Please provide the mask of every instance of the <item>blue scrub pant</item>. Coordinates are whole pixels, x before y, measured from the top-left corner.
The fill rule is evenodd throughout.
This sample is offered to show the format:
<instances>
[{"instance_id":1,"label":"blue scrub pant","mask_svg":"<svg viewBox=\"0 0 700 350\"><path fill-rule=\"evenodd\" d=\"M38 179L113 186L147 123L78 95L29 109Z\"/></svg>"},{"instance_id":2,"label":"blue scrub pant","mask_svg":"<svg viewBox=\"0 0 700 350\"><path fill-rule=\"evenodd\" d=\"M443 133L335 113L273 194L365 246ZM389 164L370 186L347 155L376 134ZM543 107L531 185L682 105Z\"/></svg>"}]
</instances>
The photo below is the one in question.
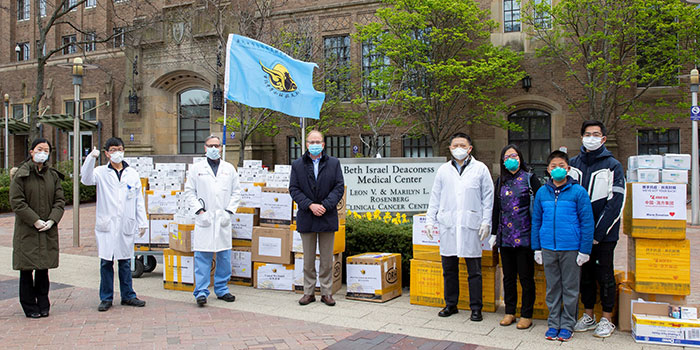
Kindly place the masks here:
<instances>
[{"instance_id":1,"label":"blue scrub pant","mask_svg":"<svg viewBox=\"0 0 700 350\"><path fill-rule=\"evenodd\" d=\"M195 287L193 294L196 298L202 295L208 297L210 293L208 289L210 282L210 275L213 256L214 252L202 252L194 251ZM226 250L216 252L216 268L214 276L214 291L216 295L220 297L230 292L228 286L231 275L231 250Z\"/></svg>"}]
</instances>

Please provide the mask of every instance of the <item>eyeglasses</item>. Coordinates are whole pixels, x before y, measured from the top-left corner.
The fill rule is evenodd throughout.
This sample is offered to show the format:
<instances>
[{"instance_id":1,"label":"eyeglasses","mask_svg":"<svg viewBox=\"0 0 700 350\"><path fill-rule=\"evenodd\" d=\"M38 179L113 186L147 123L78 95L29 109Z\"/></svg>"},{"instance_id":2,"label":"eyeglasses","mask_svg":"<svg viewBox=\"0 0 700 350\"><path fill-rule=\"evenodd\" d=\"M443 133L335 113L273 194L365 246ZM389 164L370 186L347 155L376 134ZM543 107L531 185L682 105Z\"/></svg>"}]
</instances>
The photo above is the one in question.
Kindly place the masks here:
<instances>
[{"instance_id":1,"label":"eyeglasses","mask_svg":"<svg viewBox=\"0 0 700 350\"><path fill-rule=\"evenodd\" d=\"M603 135L603 134L599 132L595 132L593 133L585 133L584 132L583 137L592 137L590 136L597 137L602 137Z\"/></svg>"},{"instance_id":2,"label":"eyeglasses","mask_svg":"<svg viewBox=\"0 0 700 350\"><path fill-rule=\"evenodd\" d=\"M209 145L204 145L209 148L214 147L218 148L218 147L222 146L219 144L207 144Z\"/></svg>"},{"instance_id":3,"label":"eyeglasses","mask_svg":"<svg viewBox=\"0 0 700 350\"><path fill-rule=\"evenodd\" d=\"M307 141L307 143L312 144L321 144L324 142L322 141Z\"/></svg>"},{"instance_id":4,"label":"eyeglasses","mask_svg":"<svg viewBox=\"0 0 700 350\"><path fill-rule=\"evenodd\" d=\"M506 155L505 155L503 159L506 160L512 158L517 158L519 157L517 153L512 153L514 154Z\"/></svg>"},{"instance_id":5,"label":"eyeglasses","mask_svg":"<svg viewBox=\"0 0 700 350\"><path fill-rule=\"evenodd\" d=\"M111 154L111 153L118 152L122 152L125 150L122 148L110 148L107 152Z\"/></svg>"}]
</instances>

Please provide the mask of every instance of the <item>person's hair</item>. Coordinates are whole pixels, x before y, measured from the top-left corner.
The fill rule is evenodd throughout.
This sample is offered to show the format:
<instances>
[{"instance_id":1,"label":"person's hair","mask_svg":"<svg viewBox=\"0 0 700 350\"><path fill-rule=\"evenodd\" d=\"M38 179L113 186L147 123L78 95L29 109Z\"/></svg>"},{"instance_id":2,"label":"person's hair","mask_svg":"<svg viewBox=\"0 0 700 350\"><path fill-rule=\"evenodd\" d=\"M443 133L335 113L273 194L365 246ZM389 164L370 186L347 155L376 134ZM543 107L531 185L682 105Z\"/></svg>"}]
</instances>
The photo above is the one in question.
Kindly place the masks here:
<instances>
[{"instance_id":1,"label":"person's hair","mask_svg":"<svg viewBox=\"0 0 700 350\"><path fill-rule=\"evenodd\" d=\"M569 164L569 158L567 154L567 153L558 150L554 150L556 151L551 152L547 158L547 165L549 165L553 159L558 158L560 158L564 160L567 165Z\"/></svg>"},{"instance_id":2,"label":"person's hair","mask_svg":"<svg viewBox=\"0 0 700 350\"><path fill-rule=\"evenodd\" d=\"M219 140L219 142L221 142L221 138L219 136L215 135L211 135L207 137L204 142L205 142L205 145L208 140L213 139L215 138Z\"/></svg>"},{"instance_id":3,"label":"person's hair","mask_svg":"<svg viewBox=\"0 0 700 350\"><path fill-rule=\"evenodd\" d=\"M606 128L604 124L600 121L596 120L587 120L582 123L581 130L581 136L583 136L587 127L596 126L600 127L603 136L606 136L607 134Z\"/></svg>"},{"instance_id":4,"label":"person's hair","mask_svg":"<svg viewBox=\"0 0 700 350\"><path fill-rule=\"evenodd\" d=\"M30 150L34 150L34 148L38 145L42 143L44 143L48 144L49 148L49 154L51 153L52 149L52 147L50 143L47 139L43 138L36 138L36 140L35 138L31 144L30 149Z\"/></svg>"},{"instance_id":5,"label":"person's hair","mask_svg":"<svg viewBox=\"0 0 700 350\"><path fill-rule=\"evenodd\" d=\"M115 146L120 146L124 147L124 143L122 139L118 137L111 137L106 141L104 149L107 151L109 151L110 147Z\"/></svg>"},{"instance_id":6,"label":"person's hair","mask_svg":"<svg viewBox=\"0 0 700 350\"><path fill-rule=\"evenodd\" d=\"M321 136L322 140L324 137L323 133L316 129L312 129L306 136L306 140L308 140L309 136L313 133L317 133Z\"/></svg>"},{"instance_id":7,"label":"person's hair","mask_svg":"<svg viewBox=\"0 0 700 350\"><path fill-rule=\"evenodd\" d=\"M463 138L467 140L470 146L473 146L470 136L465 133L461 132L456 132L458 133L453 134L450 139L450 145L454 139L459 138Z\"/></svg>"},{"instance_id":8,"label":"person's hair","mask_svg":"<svg viewBox=\"0 0 700 350\"><path fill-rule=\"evenodd\" d=\"M529 171L529 170L523 155L519 148L514 144L509 144L503 148L501 152L500 159L500 183L502 184L505 180L505 175L510 172L505 168L504 161L505 152L512 148L517 154L519 158L519 168L525 171Z\"/></svg>"}]
</instances>

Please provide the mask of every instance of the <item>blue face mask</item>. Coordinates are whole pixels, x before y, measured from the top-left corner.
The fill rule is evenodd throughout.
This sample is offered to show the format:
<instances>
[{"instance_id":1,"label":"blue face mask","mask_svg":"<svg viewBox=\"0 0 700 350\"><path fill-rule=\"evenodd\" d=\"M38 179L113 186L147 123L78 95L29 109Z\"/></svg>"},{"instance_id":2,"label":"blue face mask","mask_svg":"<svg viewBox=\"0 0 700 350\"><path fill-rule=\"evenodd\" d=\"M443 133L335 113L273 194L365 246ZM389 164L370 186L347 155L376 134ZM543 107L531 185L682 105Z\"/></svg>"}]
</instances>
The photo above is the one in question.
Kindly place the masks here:
<instances>
[{"instance_id":1,"label":"blue face mask","mask_svg":"<svg viewBox=\"0 0 700 350\"><path fill-rule=\"evenodd\" d=\"M220 152L218 148L216 147L206 147L206 155L209 159L216 160L220 158Z\"/></svg>"},{"instance_id":2,"label":"blue face mask","mask_svg":"<svg viewBox=\"0 0 700 350\"><path fill-rule=\"evenodd\" d=\"M558 167L550 171L552 179L556 181L560 181L565 179L567 175L567 170L563 168L559 167Z\"/></svg>"},{"instance_id":3,"label":"blue face mask","mask_svg":"<svg viewBox=\"0 0 700 350\"><path fill-rule=\"evenodd\" d=\"M310 154L314 156L318 156L323 150L323 148L324 148L322 144L310 144L308 148Z\"/></svg>"},{"instance_id":4,"label":"blue face mask","mask_svg":"<svg viewBox=\"0 0 700 350\"><path fill-rule=\"evenodd\" d=\"M503 162L506 169L510 171L514 171L518 169L519 167L519 161L513 158L509 158Z\"/></svg>"}]
</instances>

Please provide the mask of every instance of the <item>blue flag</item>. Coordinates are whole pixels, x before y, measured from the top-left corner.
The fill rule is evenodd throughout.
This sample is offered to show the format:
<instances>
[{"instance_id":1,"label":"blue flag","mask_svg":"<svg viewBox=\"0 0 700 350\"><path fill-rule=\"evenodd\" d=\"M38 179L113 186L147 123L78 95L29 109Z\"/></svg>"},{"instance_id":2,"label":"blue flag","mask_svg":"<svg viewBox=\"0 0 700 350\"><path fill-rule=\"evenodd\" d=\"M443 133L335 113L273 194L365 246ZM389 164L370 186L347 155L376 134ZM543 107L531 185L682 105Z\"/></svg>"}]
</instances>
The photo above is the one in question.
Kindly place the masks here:
<instances>
[{"instance_id":1,"label":"blue flag","mask_svg":"<svg viewBox=\"0 0 700 350\"><path fill-rule=\"evenodd\" d=\"M325 97L324 93L316 91L313 86L313 69L318 65L293 59L283 52L263 43L240 35L230 34L228 38L226 53L225 93L227 99L253 107L270 109L297 117L319 119L320 111Z\"/></svg>"}]
</instances>

